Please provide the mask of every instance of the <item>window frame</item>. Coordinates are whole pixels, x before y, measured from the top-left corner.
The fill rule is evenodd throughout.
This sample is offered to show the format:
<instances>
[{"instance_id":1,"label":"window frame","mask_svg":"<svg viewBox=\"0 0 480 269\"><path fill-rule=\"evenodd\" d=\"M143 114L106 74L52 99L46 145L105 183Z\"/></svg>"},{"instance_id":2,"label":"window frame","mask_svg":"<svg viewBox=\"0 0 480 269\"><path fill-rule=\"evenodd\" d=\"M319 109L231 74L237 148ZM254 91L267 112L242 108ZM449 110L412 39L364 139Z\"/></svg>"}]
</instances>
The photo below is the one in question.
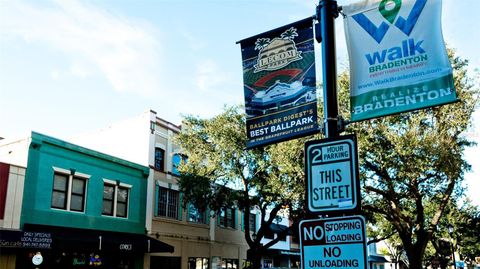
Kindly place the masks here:
<instances>
[{"instance_id":1,"label":"window frame","mask_svg":"<svg viewBox=\"0 0 480 269\"><path fill-rule=\"evenodd\" d=\"M172 174L175 176L180 176L180 172L178 170L178 165L183 164L181 163L186 163L188 159L186 155L178 152L177 152L172 155ZM177 159L177 158L179 158L178 162Z\"/></svg>"},{"instance_id":2,"label":"window frame","mask_svg":"<svg viewBox=\"0 0 480 269\"><path fill-rule=\"evenodd\" d=\"M239 260L237 259L229 258L225 258L221 260L221 265L222 269L239 269ZM231 267L228 266L230 263ZM233 266L234 265L236 266Z\"/></svg>"},{"instance_id":3,"label":"window frame","mask_svg":"<svg viewBox=\"0 0 480 269\"><path fill-rule=\"evenodd\" d=\"M218 215L219 220L218 221L218 225L223 228L229 228L236 229L237 216L236 215L236 208L233 207L229 208L223 207ZM231 219L229 219L229 211L230 213ZM222 217L222 213L224 214Z\"/></svg>"},{"instance_id":4,"label":"window frame","mask_svg":"<svg viewBox=\"0 0 480 269\"><path fill-rule=\"evenodd\" d=\"M90 176L86 174L77 172L73 169L68 170L66 169L56 167L52 167L53 169L53 178L51 191L51 195L50 208L55 210L59 210L71 212L81 213L85 213L86 209L87 197L88 183ZM64 201L63 206L59 207L54 205L54 193L63 193L64 197ZM56 176L61 176L65 178L65 190L55 189L55 185ZM81 197L81 210L72 209L72 197ZM80 193L73 191L74 180L80 180L83 184L82 192Z\"/></svg>"},{"instance_id":5,"label":"window frame","mask_svg":"<svg viewBox=\"0 0 480 269\"><path fill-rule=\"evenodd\" d=\"M250 211L248 223L250 231L252 232L256 232L257 226L257 214L255 213L251 213Z\"/></svg>"},{"instance_id":6,"label":"window frame","mask_svg":"<svg viewBox=\"0 0 480 269\"><path fill-rule=\"evenodd\" d=\"M207 210L205 210L203 211L195 207L195 205L191 203L188 203L187 208L187 221L192 223L203 224L207 224ZM192 212L191 209L191 207L195 208L196 212L200 213L200 217L201 221L192 220L190 217ZM198 216L197 214L196 216Z\"/></svg>"},{"instance_id":7,"label":"window frame","mask_svg":"<svg viewBox=\"0 0 480 269\"><path fill-rule=\"evenodd\" d=\"M210 267L210 259L207 257L188 257L188 263L187 269L209 269ZM202 265L202 268L197 268L197 266L196 266L198 261L201 261ZM195 267L193 268L190 267L191 262L195 262Z\"/></svg>"},{"instance_id":8,"label":"window frame","mask_svg":"<svg viewBox=\"0 0 480 269\"><path fill-rule=\"evenodd\" d=\"M166 150L162 148L157 146L154 151L154 169L161 172L165 172L165 162ZM161 152L162 156L161 155L161 159L158 158L157 153L157 152ZM158 167L157 165L158 163Z\"/></svg>"},{"instance_id":9,"label":"window frame","mask_svg":"<svg viewBox=\"0 0 480 269\"><path fill-rule=\"evenodd\" d=\"M157 200L156 210L156 216L161 217L178 220L180 219L180 214L179 210L180 204L180 191L172 189L161 186L158 186ZM165 201L163 201L162 196L162 192L166 193L165 194ZM166 213L161 214L162 210Z\"/></svg>"},{"instance_id":10,"label":"window frame","mask_svg":"<svg viewBox=\"0 0 480 269\"><path fill-rule=\"evenodd\" d=\"M112 207L112 214L104 213L103 208L103 204L106 200L104 196L102 198L102 210L101 215L104 216L119 218L128 218L129 214L130 197L131 193L132 185L127 184L107 179L103 179L104 185L103 184L103 189L105 192L105 187L113 187L113 195L112 200L108 199L107 200L107 201L111 201ZM118 196L119 190L120 189L122 189L127 191L127 197L125 202L119 202ZM125 216L119 215L118 212L118 203L125 204Z\"/></svg>"}]
</instances>

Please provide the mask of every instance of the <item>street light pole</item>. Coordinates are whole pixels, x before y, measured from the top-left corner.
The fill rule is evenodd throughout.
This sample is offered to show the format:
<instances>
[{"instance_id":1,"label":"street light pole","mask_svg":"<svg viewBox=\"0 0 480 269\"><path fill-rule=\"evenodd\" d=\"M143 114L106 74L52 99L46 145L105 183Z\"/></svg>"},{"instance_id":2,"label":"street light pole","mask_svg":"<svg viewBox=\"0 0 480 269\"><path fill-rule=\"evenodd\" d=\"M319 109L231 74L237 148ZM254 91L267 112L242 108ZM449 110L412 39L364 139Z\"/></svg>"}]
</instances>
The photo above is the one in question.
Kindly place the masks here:
<instances>
[{"instance_id":1,"label":"street light pole","mask_svg":"<svg viewBox=\"0 0 480 269\"><path fill-rule=\"evenodd\" d=\"M328 138L333 138L339 136L338 125L338 111L336 71L336 58L335 41L334 20L338 15L338 8L336 0L320 0L317 9L317 18L320 22L322 43L322 57L323 79L324 117L325 136Z\"/></svg>"},{"instance_id":2,"label":"street light pole","mask_svg":"<svg viewBox=\"0 0 480 269\"><path fill-rule=\"evenodd\" d=\"M453 237L453 233L454 229L452 225L450 223L448 227L448 232L450 235L451 239L452 251L452 255L453 259L454 269L458 269L456 268L455 251Z\"/></svg>"}]
</instances>

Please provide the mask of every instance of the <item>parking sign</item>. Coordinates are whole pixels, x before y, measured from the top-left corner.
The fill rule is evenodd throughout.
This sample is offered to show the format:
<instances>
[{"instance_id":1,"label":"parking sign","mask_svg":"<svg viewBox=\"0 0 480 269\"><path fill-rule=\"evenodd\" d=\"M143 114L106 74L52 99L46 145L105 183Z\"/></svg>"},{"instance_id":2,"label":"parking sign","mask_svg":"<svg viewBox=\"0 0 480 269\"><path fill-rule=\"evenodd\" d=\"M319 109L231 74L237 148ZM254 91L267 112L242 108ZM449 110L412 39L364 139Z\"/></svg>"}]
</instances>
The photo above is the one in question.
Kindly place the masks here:
<instances>
[{"instance_id":1,"label":"parking sign","mask_svg":"<svg viewBox=\"0 0 480 269\"><path fill-rule=\"evenodd\" d=\"M305 145L305 170L307 184L306 193L308 204L308 210L313 213L325 213L339 211L357 211L359 207L360 191L358 175L358 163L356 138L353 134L336 138L308 141Z\"/></svg>"}]
</instances>

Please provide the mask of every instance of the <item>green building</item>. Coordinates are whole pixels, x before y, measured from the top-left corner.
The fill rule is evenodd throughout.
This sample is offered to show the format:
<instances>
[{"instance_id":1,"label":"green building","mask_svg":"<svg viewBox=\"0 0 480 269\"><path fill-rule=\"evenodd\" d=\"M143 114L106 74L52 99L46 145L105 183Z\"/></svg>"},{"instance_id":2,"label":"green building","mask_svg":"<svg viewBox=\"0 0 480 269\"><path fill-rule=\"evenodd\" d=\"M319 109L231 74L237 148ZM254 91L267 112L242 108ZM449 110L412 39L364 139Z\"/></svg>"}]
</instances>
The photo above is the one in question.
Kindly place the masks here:
<instances>
[{"instance_id":1,"label":"green building","mask_svg":"<svg viewBox=\"0 0 480 269\"><path fill-rule=\"evenodd\" d=\"M14 243L2 245L11 247L2 247L2 254L9 253L16 256L16 268L143 268L145 253L154 252L173 252L173 247L148 236L145 231L147 183L149 168L41 134L33 132L28 139L13 142L3 141L0 145L0 162L26 167L23 192L16 195L23 195L19 229L2 229L2 238L6 238Z\"/></svg>"}]
</instances>

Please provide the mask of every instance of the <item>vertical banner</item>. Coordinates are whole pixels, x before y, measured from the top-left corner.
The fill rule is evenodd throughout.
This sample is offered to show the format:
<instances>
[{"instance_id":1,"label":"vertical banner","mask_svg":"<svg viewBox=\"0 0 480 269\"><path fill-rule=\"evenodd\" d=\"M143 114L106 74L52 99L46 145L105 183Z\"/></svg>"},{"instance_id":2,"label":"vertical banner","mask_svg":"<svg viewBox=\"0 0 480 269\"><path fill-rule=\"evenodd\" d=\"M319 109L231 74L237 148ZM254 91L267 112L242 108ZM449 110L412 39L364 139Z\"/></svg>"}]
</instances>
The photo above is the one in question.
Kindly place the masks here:
<instances>
[{"instance_id":1,"label":"vertical banner","mask_svg":"<svg viewBox=\"0 0 480 269\"><path fill-rule=\"evenodd\" d=\"M311 17L250 38L240 41L242 51L244 86L245 109L247 120L246 125L248 141L247 148L252 148L311 134L318 131L317 116L315 65L313 30L313 22Z\"/></svg>"},{"instance_id":2,"label":"vertical banner","mask_svg":"<svg viewBox=\"0 0 480 269\"><path fill-rule=\"evenodd\" d=\"M351 121L357 121L389 115L453 102L457 100L452 74L452 70L444 44L441 28L441 0L367 0L343 7L346 16L344 21L350 65L351 115Z\"/></svg>"}]
</instances>

